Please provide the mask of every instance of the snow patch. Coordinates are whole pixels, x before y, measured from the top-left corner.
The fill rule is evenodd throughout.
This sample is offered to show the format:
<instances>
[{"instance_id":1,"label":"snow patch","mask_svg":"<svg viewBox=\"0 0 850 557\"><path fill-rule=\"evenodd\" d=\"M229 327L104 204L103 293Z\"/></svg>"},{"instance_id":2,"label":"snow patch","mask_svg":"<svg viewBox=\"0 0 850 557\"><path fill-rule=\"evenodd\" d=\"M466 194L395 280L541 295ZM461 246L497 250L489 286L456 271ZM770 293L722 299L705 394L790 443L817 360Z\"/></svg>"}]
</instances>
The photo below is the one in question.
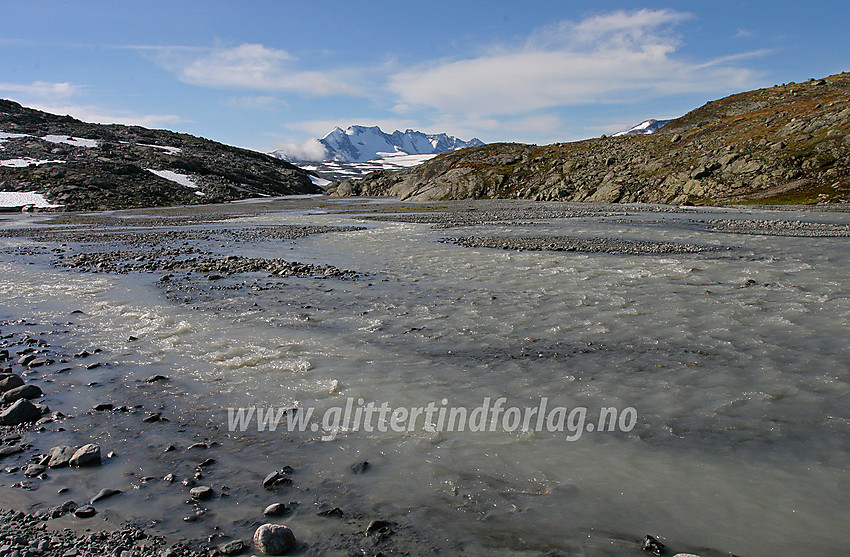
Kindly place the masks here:
<instances>
[{"instance_id":1,"label":"snow patch","mask_svg":"<svg viewBox=\"0 0 850 557\"><path fill-rule=\"evenodd\" d=\"M55 205L48 202L44 195L33 192L8 192L2 191L0 194L0 207L13 207L34 206L40 208L55 208L63 206L61 205Z\"/></svg>"},{"instance_id":2,"label":"snow patch","mask_svg":"<svg viewBox=\"0 0 850 557\"><path fill-rule=\"evenodd\" d=\"M26 167L32 165L37 165L53 163L63 163L66 161L58 160L38 160L30 158L19 158L15 159L0 160L0 166L21 168L19 167Z\"/></svg>"},{"instance_id":3,"label":"snow patch","mask_svg":"<svg viewBox=\"0 0 850 557\"><path fill-rule=\"evenodd\" d=\"M145 169L148 171L160 177L186 187L196 189L200 187L187 175L167 170L161 170Z\"/></svg>"},{"instance_id":4,"label":"snow patch","mask_svg":"<svg viewBox=\"0 0 850 557\"><path fill-rule=\"evenodd\" d=\"M143 144L139 143L138 146L153 148L165 151L169 154L177 154L182 153L182 149L177 147L169 146L164 146L149 144Z\"/></svg>"},{"instance_id":5,"label":"snow patch","mask_svg":"<svg viewBox=\"0 0 850 557\"><path fill-rule=\"evenodd\" d=\"M0 140L5 140L25 137L29 137L29 135L27 134L14 133L0 132Z\"/></svg>"},{"instance_id":6,"label":"snow patch","mask_svg":"<svg viewBox=\"0 0 850 557\"><path fill-rule=\"evenodd\" d=\"M309 177L314 185L318 186L319 187L323 187L333 183L329 180L310 175Z\"/></svg>"},{"instance_id":7,"label":"snow patch","mask_svg":"<svg viewBox=\"0 0 850 557\"><path fill-rule=\"evenodd\" d=\"M98 140L73 137L62 135L46 135L40 139L42 139L49 142L59 144L64 144L81 147L92 148L98 147Z\"/></svg>"}]
</instances>

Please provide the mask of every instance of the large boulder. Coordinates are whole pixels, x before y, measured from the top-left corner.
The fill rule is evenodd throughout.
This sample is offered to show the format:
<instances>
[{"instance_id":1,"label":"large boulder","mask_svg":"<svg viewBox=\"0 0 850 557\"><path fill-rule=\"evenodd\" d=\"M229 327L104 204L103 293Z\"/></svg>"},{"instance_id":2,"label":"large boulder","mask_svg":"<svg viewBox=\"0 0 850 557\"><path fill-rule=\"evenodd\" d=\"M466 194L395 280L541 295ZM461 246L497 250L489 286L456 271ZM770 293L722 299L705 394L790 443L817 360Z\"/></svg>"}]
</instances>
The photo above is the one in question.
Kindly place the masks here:
<instances>
[{"instance_id":1,"label":"large boulder","mask_svg":"<svg viewBox=\"0 0 850 557\"><path fill-rule=\"evenodd\" d=\"M0 425L14 426L24 423L38 420L41 416L41 412L38 407L27 400L22 398L17 401L13 404L0 412Z\"/></svg>"},{"instance_id":2,"label":"large boulder","mask_svg":"<svg viewBox=\"0 0 850 557\"><path fill-rule=\"evenodd\" d=\"M9 390L3 394L3 403L8 404L16 401L20 399L29 399L29 400L37 398L43 395L42 391L38 386L29 384L31 385L22 385Z\"/></svg>"},{"instance_id":3,"label":"large boulder","mask_svg":"<svg viewBox=\"0 0 850 557\"><path fill-rule=\"evenodd\" d=\"M253 540L254 544L258 551L268 555L285 555L297 546L296 539L291 529L284 525L268 524L264 524L257 529L254 535Z\"/></svg>"}]
</instances>

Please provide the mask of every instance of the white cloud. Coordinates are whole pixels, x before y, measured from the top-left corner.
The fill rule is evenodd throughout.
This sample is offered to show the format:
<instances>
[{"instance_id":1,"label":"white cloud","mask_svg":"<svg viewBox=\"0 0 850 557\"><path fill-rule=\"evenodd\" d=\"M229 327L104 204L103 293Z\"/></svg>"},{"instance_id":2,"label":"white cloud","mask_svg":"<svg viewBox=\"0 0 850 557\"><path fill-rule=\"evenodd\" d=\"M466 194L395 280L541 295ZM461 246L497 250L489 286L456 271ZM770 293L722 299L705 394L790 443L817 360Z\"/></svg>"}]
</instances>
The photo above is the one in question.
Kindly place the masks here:
<instances>
[{"instance_id":1,"label":"white cloud","mask_svg":"<svg viewBox=\"0 0 850 557\"><path fill-rule=\"evenodd\" d=\"M311 138L299 144L295 143L282 143L275 147L274 151L282 151L287 159L301 161L320 161L325 159L327 155L326 148L317 139Z\"/></svg>"},{"instance_id":2,"label":"white cloud","mask_svg":"<svg viewBox=\"0 0 850 557\"><path fill-rule=\"evenodd\" d=\"M752 83L753 71L712 61L695 63L677 55L680 39L673 34L674 26L691 16L669 10L644 10L630 12L618 11L577 21L566 21L538 30L521 47L495 47L486 54L475 58L439 62L399 72L389 78L389 87L397 96L400 109L429 108L448 114L500 116L526 114L542 110L592 103L625 102L673 94L717 91L743 88Z\"/></svg>"},{"instance_id":3,"label":"white cloud","mask_svg":"<svg viewBox=\"0 0 850 557\"><path fill-rule=\"evenodd\" d=\"M294 57L286 51L267 47L261 44L246 44L233 47L215 47L202 51L180 47L160 48L154 51L154 59L167 70L174 72L181 81L201 87L277 92L294 92L309 96L361 95L360 88L348 82L354 72L343 70L318 71L297 69Z\"/></svg>"},{"instance_id":4,"label":"white cloud","mask_svg":"<svg viewBox=\"0 0 850 557\"><path fill-rule=\"evenodd\" d=\"M29 84L0 83L0 92L8 92L27 97L48 98L68 98L77 94L81 91L82 87L66 82L57 82L35 81Z\"/></svg>"},{"instance_id":5,"label":"white cloud","mask_svg":"<svg viewBox=\"0 0 850 557\"><path fill-rule=\"evenodd\" d=\"M121 111L114 112L97 106L86 105L64 104L56 105L52 104L26 103L26 106L54 114L63 115L69 115L80 120L91 123L136 125L144 127L163 127L169 124L186 121L177 115L171 114L138 114Z\"/></svg>"},{"instance_id":6,"label":"white cloud","mask_svg":"<svg viewBox=\"0 0 850 557\"><path fill-rule=\"evenodd\" d=\"M68 115L86 122L106 124L116 123L149 127L162 126L185 120L174 114L139 114L122 110L117 111L91 104L81 103L79 97L84 97L89 91L88 87L67 82L56 82L36 81L28 84L0 83L0 94L11 93L15 101L25 106L53 114Z\"/></svg>"}]
</instances>

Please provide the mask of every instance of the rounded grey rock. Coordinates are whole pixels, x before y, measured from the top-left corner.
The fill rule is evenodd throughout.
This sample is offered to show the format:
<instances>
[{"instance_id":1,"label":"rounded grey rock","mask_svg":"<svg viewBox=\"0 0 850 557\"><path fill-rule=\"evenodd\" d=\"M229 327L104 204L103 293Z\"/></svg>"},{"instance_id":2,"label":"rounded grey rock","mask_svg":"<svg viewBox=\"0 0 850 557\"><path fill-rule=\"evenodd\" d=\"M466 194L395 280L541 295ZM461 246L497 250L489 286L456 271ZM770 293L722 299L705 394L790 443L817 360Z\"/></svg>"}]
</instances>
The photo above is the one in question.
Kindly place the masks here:
<instances>
[{"instance_id":1,"label":"rounded grey rock","mask_svg":"<svg viewBox=\"0 0 850 557\"><path fill-rule=\"evenodd\" d=\"M254 535L253 540L254 544L258 551L268 555L284 555L295 548L297 541L291 529L284 525L264 524L257 529Z\"/></svg>"}]
</instances>

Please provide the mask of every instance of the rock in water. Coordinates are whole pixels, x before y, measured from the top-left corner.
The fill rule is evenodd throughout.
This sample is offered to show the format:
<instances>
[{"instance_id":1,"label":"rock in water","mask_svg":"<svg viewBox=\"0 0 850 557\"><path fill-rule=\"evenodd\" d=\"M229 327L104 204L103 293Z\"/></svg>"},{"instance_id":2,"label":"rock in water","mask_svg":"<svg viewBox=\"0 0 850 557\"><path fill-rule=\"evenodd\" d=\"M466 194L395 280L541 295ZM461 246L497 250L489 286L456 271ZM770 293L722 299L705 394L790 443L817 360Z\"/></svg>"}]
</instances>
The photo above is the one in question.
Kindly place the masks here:
<instances>
[{"instance_id":1,"label":"rock in water","mask_svg":"<svg viewBox=\"0 0 850 557\"><path fill-rule=\"evenodd\" d=\"M264 509L263 514L267 516L281 516L287 513L289 509L285 504L279 503L274 503L269 505Z\"/></svg>"},{"instance_id":2,"label":"rock in water","mask_svg":"<svg viewBox=\"0 0 850 557\"><path fill-rule=\"evenodd\" d=\"M87 444L78 449L71 458L69 462L70 466L78 467L89 466L97 466L101 464L101 460L100 447L95 444Z\"/></svg>"},{"instance_id":3,"label":"rock in water","mask_svg":"<svg viewBox=\"0 0 850 557\"><path fill-rule=\"evenodd\" d=\"M190 491L190 495L193 499L198 500L206 500L210 499L214 496L214 492L212 488L208 486L199 486L191 489Z\"/></svg>"},{"instance_id":4,"label":"rock in water","mask_svg":"<svg viewBox=\"0 0 850 557\"><path fill-rule=\"evenodd\" d=\"M281 470L270 473L263 479L263 487L267 489L271 490L292 484L292 480L284 475L287 471L285 470Z\"/></svg>"},{"instance_id":5,"label":"rock in water","mask_svg":"<svg viewBox=\"0 0 850 557\"><path fill-rule=\"evenodd\" d=\"M91 505L98 501L111 497L118 494L123 493L123 491L118 489L104 488L97 493L90 501Z\"/></svg>"},{"instance_id":6,"label":"rock in water","mask_svg":"<svg viewBox=\"0 0 850 557\"><path fill-rule=\"evenodd\" d=\"M37 420L41 415L41 411L28 400L22 398L17 401L11 406L0 412L0 425L14 426L23 423Z\"/></svg>"},{"instance_id":7,"label":"rock in water","mask_svg":"<svg viewBox=\"0 0 850 557\"><path fill-rule=\"evenodd\" d=\"M49 453L49 459L47 465L50 468L59 468L69 466L70 461L77 449L69 446L56 446L51 449Z\"/></svg>"},{"instance_id":8,"label":"rock in water","mask_svg":"<svg viewBox=\"0 0 850 557\"><path fill-rule=\"evenodd\" d=\"M89 505L85 505L87 506L78 507L73 513L76 517L81 518L89 518L94 516L98 513L95 508Z\"/></svg>"},{"instance_id":9,"label":"rock in water","mask_svg":"<svg viewBox=\"0 0 850 557\"><path fill-rule=\"evenodd\" d=\"M234 555L239 553L243 551L245 547L245 543L241 540L234 540L218 546L218 551L225 555Z\"/></svg>"},{"instance_id":10,"label":"rock in water","mask_svg":"<svg viewBox=\"0 0 850 557\"><path fill-rule=\"evenodd\" d=\"M362 474L366 472L370 469L370 463L367 461L362 461L351 465L351 469L354 474Z\"/></svg>"},{"instance_id":11,"label":"rock in water","mask_svg":"<svg viewBox=\"0 0 850 557\"><path fill-rule=\"evenodd\" d=\"M29 464L25 469L24 473L26 477L36 477L42 474L46 471L46 467L41 465L35 464Z\"/></svg>"},{"instance_id":12,"label":"rock in water","mask_svg":"<svg viewBox=\"0 0 850 557\"><path fill-rule=\"evenodd\" d=\"M3 394L3 403L7 404L22 399L34 399L39 397L43 394L40 388L34 385L21 385L21 386L11 389Z\"/></svg>"},{"instance_id":13,"label":"rock in water","mask_svg":"<svg viewBox=\"0 0 850 557\"><path fill-rule=\"evenodd\" d=\"M646 535L642 543L641 548L645 551L651 554L659 556L666 554L668 550L667 546L660 541L656 538L651 535Z\"/></svg>"},{"instance_id":14,"label":"rock in water","mask_svg":"<svg viewBox=\"0 0 850 557\"><path fill-rule=\"evenodd\" d=\"M257 529L254 535L253 540L255 547L261 552L268 555L284 555L295 548L297 541L291 529L284 525L264 524Z\"/></svg>"},{"instance_id":15,"label":"rock in water","mask_svg":"<svg viewBox=\"0 0 850 557\"><path fill-rule=\"evenodd\" d=\"M0 381L0 392L4 393L15 388L23 386L24 382L19 375L12 374L6 374Z\"/></svg>"}]
</instances>

